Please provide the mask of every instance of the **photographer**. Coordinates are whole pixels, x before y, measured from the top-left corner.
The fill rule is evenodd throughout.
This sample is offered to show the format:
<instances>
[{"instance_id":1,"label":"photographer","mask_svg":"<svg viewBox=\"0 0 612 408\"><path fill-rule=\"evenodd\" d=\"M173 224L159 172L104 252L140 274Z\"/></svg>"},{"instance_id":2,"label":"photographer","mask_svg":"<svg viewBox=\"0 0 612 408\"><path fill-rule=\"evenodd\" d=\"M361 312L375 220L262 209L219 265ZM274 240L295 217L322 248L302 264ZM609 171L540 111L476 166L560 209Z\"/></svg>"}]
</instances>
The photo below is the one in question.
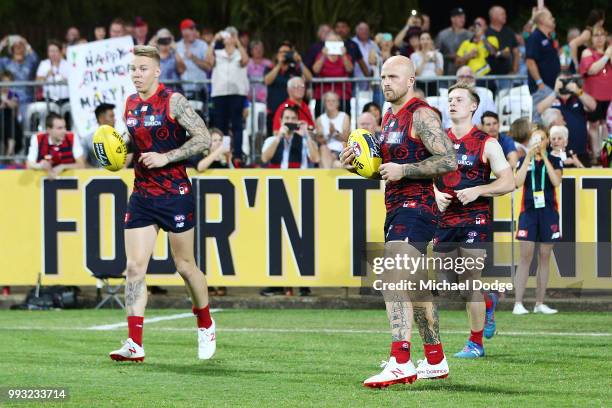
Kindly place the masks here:
<instances>
[{"instance_id":1,"label":"photographer","mask_svg":"<svg viewBox=\"0 0 612 408\"><path fill-rule=\"evenodd\" d=\"M151 40L149 45L157 47L160 55L160 66L161 72L159 78L161 82L168 81L176 81L180 80L180 76L185 72L186 66L184 61L180 54L176 52L176 44L172 34L167 28L161 28ZM168 87L177 91L181 91L181 87L179 83L175 83L168 86Z\"/></svg>"},{"instance_id":2,"label":"photographer","mask_svg":"<svg viewBox=\"0 0 612 408\"><path fill-rule=\"evenodd\" d=\"M308 132L306 123L299 123L297 108L293 106L289 106L284 109L281 118L281 127L277 135L269 137L264 141L261 158L263 163L272 168L290 169L291 168L307 168L312 167L319 162L319 153L317 144L314 139L312 134Z\"/></svg>"},{"instance_id":3,"label":"photographer","mask_svg":"<svg viewBox=\"0 0 612 408\"><path fill-rule=\"evenodd\" d=\"M296 77L302 77L305 81L309 81L313 78L310 70L305 66L299 53L295 51L293 45L287 41L283 41L278 49L275 61L275 65L271 68L266 68L264 72L264 84L268 87L267 94L268 124L267 126L268 130L272 129L272 119L275 113L288 97L288 83L291 78Z\"/></svg>"},{"instance_id":4,"label":"photographer","mask_svg":"<svg viewBox=\"0 0 612 408\"><path fill-rule=\"evenodd\" d=\"M550 107L558 109L561 113L569 131L569 135L568 150L572 150L578 157L582 163L588 166L591 161L587 152L588 140L587 123L585 113L595 111L597 104L595 99L581 89L576 79L566 74L560 74L555 81L554 91L536 105L537 112L541 114Z\"/></svg>"},{"instance_id":5,"label":"photographer","mask_svg":"<svg viewBox=\"0 0 612 408\"><path fill-rule=\"evenodd\" d=\"M493 36L486 36L487 24L485 18L479 17L475 19L473 27L474 34L471 40L465 40L460 46L458 50L455 62L457 67L465 65L470 67L477 77L486 75L492 70L486 59L491 55L495 55L499 48L499 43L497 37Z\"/></svg>"}]
</instances>

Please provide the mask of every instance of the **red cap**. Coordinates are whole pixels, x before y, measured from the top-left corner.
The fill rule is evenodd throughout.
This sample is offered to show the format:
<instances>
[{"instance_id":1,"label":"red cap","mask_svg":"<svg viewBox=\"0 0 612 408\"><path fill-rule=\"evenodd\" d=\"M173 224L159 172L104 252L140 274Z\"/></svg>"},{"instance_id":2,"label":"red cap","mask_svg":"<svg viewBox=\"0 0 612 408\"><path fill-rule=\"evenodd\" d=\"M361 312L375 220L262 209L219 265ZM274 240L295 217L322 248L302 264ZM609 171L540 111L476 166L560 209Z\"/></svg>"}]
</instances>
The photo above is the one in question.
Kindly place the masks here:
<instances>
[{"instance_id":1,"label":"red cap","mask_svg":"<svg viewBox=\"0 0 612 408\"><path fill-rule=\"evenodd\" d=\"M181 21L180 26L180 30L182 30L190 28L194 28L196 27L196 23L191 19L185 19Z\"/></svg>"},{"instance_id":2,"label":"red cap","mask_svg":"<svg viewBox=\"0 0 612 408\"><path fill-rule=\"evenodd\" d=\"M142 17L138 16L135 19L134 26L136 27L140 27L147 26L147 23Z\"/></svg>"}]
</instances>

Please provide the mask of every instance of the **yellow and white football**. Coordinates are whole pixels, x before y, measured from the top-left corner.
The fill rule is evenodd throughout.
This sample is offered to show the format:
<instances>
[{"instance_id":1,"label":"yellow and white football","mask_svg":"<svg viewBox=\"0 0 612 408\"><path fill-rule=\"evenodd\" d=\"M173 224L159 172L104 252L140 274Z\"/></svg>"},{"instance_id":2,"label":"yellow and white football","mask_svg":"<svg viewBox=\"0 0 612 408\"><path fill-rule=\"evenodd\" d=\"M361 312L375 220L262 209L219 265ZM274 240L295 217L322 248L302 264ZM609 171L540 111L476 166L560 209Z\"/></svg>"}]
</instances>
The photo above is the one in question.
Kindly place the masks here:
<instances>
[{"instance_id":1,"label":"yellow and white football","mask_svg":"<svg viewBox=\"0 0 612 408\"><path fill-rule=\"evenodd\" d=\"M123 168L126 162L127 152L127 147L122 137L112 126L106 125L101 125L96 131L93 138L93 148L94 154L101 166L111 171L117 171Z\"/></svg>"},{"instance_id":2,"label":"yellow and white football","mask_svg":"<svg viewBox=\"0 0 612 408\"><path fill-rule=\"evenodd\" d=\"M355 154L355 158L352 163L353 166L359 175L366 178L378 178L378 170L382 160L379 144L375 136L365 129L357 129L349 134L347 144L352 147Z\"/></svg>"}]
</instances>

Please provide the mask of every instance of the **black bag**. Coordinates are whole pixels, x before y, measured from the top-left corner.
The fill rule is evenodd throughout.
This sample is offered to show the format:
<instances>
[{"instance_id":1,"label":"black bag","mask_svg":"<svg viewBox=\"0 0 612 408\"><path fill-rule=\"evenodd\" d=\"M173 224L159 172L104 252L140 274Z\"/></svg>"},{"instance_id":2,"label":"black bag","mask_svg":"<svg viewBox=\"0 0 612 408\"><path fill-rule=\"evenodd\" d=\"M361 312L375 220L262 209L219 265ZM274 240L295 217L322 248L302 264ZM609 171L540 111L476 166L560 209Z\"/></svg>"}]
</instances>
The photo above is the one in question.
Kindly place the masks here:
<instances>
[{"instance_id":1,"label":"black bag","mask_svg":"<svg viewBox=\"0 0 612 408\"><path fill-rule=\"evenodd\" d=\"M32 288L26 297L24 306L28 309L42 309L42 310L54 308L67 309L79 307L78 296L80 292L79 288L75 286L70 286L54 285L56 286L40 287L38 297L36 294L37 288Z\"/></svg>"}]
</instances>

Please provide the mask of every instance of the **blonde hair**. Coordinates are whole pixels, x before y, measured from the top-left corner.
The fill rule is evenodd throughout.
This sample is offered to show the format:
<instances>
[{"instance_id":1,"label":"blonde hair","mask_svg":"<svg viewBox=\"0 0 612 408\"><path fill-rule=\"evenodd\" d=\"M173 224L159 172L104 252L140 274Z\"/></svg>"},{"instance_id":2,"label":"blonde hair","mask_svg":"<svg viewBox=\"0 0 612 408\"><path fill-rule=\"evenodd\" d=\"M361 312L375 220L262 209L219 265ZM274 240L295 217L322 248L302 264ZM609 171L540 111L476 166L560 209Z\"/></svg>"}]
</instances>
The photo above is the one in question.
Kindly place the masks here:
<instances>
[{"instance_id":1,"label":"blonde hair","mask_svg":"<svg viewBox=\"0 0 612 408\"><path fill-rule=\"evenodd\" d=\"M550 128L549 132L550 136L557 135L561 137L565 140L567 141L568 139L569 133L567 127L563 126L555 125Z\"/></svg>"},{"instance_id":2,"label":"blonde hair","mask_svg":"<svg viewBox=\"0 0 612 408\"><path fill-rule=\"evenodd\" d=\"M462 82L457 82L448 89L448 93L450 96L450 93L454 90L459 89L463 89L468 91L471 100L477 104L477 108L480 104L480 97L472 86Z\"/></svg>"},{"instance_id":3,"label":"blonde hair","mask_svg":"<svg viewBox=\"0 0 612 408\"><path fill-rule=\"evenodd\" d=\"M160 57L158 49L156 47L145 45L138 45L134 47L134 56L141 56L153 59L157 62L158 66L160 63Z\"/></svg>"}]
</instances>

